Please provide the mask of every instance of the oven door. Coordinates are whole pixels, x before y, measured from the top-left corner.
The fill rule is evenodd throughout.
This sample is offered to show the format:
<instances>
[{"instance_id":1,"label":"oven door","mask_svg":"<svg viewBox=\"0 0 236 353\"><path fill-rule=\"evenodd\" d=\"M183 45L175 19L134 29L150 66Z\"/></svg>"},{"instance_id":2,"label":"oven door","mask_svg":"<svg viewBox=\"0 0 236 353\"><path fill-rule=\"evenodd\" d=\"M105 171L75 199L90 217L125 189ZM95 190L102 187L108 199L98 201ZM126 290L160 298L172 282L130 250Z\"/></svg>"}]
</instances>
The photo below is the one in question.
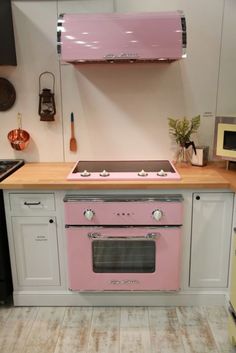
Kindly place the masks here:
<instances>
[{"instance_id":1,"label":"oven door","mask_svg":"<svg viewBox=\"0 0 236 353\"><path fill-rule=\"evenodd\" d=\"M70 226L66 228L67 242L69 289L77 291L110 291L125 290L123 291L157 290L170 291L179 289L180 257L180 241L181 227L94 227Z\"/></svg>"}]
</instances>

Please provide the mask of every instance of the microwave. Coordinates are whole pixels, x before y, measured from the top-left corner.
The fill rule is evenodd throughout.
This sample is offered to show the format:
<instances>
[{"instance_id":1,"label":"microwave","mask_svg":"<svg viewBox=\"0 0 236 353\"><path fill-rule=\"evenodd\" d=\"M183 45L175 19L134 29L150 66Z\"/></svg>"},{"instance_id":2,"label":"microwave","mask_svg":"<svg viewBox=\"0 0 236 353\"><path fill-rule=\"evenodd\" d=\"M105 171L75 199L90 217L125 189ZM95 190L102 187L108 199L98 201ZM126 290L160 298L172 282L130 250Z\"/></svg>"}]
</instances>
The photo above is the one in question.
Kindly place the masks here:
<instances>
[{"instance_id":1,"label":"microwave","mask_svg":"<svg viewBox=\"0 0 236 353\"><path fill-rule=\"evenodd\" d=\"M218 158L230 161L236 161L236 117L216 117L215 124L214 148L214 154L216 158Z\"/></svg>"}]
</instances>

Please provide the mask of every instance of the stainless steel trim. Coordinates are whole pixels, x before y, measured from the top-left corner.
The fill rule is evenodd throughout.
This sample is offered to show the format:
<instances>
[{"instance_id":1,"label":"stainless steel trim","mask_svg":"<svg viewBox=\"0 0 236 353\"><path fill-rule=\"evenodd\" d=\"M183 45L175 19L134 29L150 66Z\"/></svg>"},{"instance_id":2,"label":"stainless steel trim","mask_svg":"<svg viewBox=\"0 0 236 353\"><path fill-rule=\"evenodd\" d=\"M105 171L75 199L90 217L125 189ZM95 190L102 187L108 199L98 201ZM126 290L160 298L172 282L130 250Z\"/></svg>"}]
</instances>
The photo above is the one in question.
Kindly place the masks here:
<instances>
[{"instance_id":1,"label":"stainless steel trim","mask_svg":"<svg viewBox=\"0 0 236 353\"><path fill-rule=\"evenodd\" d=\"M133 292L133 289L123 289L125 290L119 289L104 289L100 290L90 289L73 289L69 288L70 291L76 292L78 293L83 292L91 292L92 294L97 293L116 293L116 294L120 292L123 293L128 293ZM176 293L180 291L180 288L176 289L174 289L166 290L160 289L148 290L148 292L156 293L160 293L161 292L163 294L167 293L171 293L175 292ZM135 289L135 292L142 293L147 293L147 290L139 289Z\"/></svg>"},{"instance_id":2,"label":"stainless steel trim","mask_svg":"<svg viewBox=\"0 0 236 353\"><path fill-rule=\"evenodd\" d=\"M142 236L108 236L104 236L100 233L94 232L96 233L89 233L87 234L88 238L93 239L107 239L112 240L110 239L117 240L122 240L126 239L133 240L152 240L156 240L162 235L159 233L147 233L146 235Z\"/></svg>"},{"instance_id":3,"label":"stainless steel trim","mask_svg":"<svg viewBox=\"0 0 236 353\"><path fill-rule=\"evenodd\" d=\"M92 225L70 224L65 224L65 228L71 228L88 229L86 228L93 229L100 229L98 230L113 228L125 229L130 228L137 228L137 229L141 228L157 230L157 229L174 228L178 228L182 227L182 224L168 225L131 225L133 224L127 225L122 224L118 225L109 225L105 224L101 225Z\"/></svg>"},{"instance_id":4,"label":"stainless steel trim","mask_svg":"<svg viewBox=\"0 0 236 353\"><path fill-rule=\"evenodd\" d=\"M94 195L76 195L70 194L72 195L66 195L63 200L65 202L83 202L85 201L98 202L149 202L161 201L162 202L181 202L184 200L182 195L180 194L173 194L167 195L165 194L161 195L157 195L149 197L145 195L139 195L137 196L124 194L118 195L104 195L100 196Z\"/></svg>"},{"instance_id":5,"label":"stainless steel trim","mask_svg":"<svg viewBox=\"0 0 236 353\"><path fill-rule=\"evenodd\" d=\"M184 15L182 12L181 16L181 20L182 34L182 50L183 50L182 54L186 54L187 42L187 37L186 20Z\"/></svg>"},{"instance_id":6,"label":"stainless steel trim","mask_svg":"<svg viewBox=\"0 0 236 353\"><path fill-rule=\"evenodd\" d=\"M60 56L61 52L61 43L62 45L61 38L61 27L63 27L62 24L63 19L64 15L65 14L60 14L58 19L57 22L57 52Z\"/></svg>"}]
</instances>

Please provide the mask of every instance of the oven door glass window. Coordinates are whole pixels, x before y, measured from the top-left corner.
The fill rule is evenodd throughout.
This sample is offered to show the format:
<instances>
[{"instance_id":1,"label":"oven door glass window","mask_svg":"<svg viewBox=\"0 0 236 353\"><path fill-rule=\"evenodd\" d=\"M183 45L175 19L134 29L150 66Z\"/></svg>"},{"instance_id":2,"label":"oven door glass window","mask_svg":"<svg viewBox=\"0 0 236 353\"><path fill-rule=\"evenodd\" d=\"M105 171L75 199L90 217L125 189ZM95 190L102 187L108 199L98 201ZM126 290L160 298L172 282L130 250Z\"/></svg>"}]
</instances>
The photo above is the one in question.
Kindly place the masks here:
<instances>
[{"instance_id":1,"label":"oven door glass window","mask_svg":"<svg viewBox=\"0 0 236 353\"><path fill-rule=\"evenodd\" d=\"M92 244L93 272L98 273L151 273L155 272L156 262L156 245L155 241L151 240L127 240L94 240Z\"/></svg>"}]
</instances>

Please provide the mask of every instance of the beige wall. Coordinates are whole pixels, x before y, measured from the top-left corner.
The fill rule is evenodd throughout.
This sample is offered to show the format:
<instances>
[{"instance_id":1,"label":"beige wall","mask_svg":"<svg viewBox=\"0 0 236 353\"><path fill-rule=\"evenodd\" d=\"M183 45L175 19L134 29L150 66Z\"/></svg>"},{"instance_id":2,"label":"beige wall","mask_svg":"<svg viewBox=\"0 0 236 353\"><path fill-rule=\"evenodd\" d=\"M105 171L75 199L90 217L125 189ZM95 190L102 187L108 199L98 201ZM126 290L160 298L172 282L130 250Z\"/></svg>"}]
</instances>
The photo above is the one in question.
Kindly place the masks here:
<instances>
[{"instance_id":1,"label":"beige wall","mask_svg":"<svg viewBox=\"0 0 236 353\"><path fill-rule=\"evenodd\" d=\"M12 2L18 63L18 67L0 67L0 76L8 78L15 86L17 94L16 104L9 110L0 114L0 158L23 158L28 161L73 161L86 158L90 159L173 158L176 146L171 142L168 132L167 117L191 117L201 113L201 127L195 142L212 146L216 110L222 114L231 114L236 108L234 94L227 95L236 85L236 76L232 69L234 68L230 53L235 59L236 49L231 32L235 22L232 14L236 6L233 0L221 0L197 1L179 0L153 1L117 0L113 2L108 0L58 1L26 1L16 0ZM62 12L113 12L177 10L182 9L186 15L188 35L188 55L187 59L169 64L143 64L114 66L104 65L93 65L76 68L71 65L60 65L56 51L56 25L57 15ZM38 108L38 78L42 71L52 71L56 78L56 95L57 113L55 122L41 122L37 112ZM23 126L32 136L31 143L24 152L14 152L6 139L7 132L16 127L16 115L18 111L23 115ZM69 119L71 110L75 115L75 127L79 148L78 153L71 153L68 148L70 131ZM224 31L222 49L221 44L222 27Z\"/></svg>"}]
</instances>

